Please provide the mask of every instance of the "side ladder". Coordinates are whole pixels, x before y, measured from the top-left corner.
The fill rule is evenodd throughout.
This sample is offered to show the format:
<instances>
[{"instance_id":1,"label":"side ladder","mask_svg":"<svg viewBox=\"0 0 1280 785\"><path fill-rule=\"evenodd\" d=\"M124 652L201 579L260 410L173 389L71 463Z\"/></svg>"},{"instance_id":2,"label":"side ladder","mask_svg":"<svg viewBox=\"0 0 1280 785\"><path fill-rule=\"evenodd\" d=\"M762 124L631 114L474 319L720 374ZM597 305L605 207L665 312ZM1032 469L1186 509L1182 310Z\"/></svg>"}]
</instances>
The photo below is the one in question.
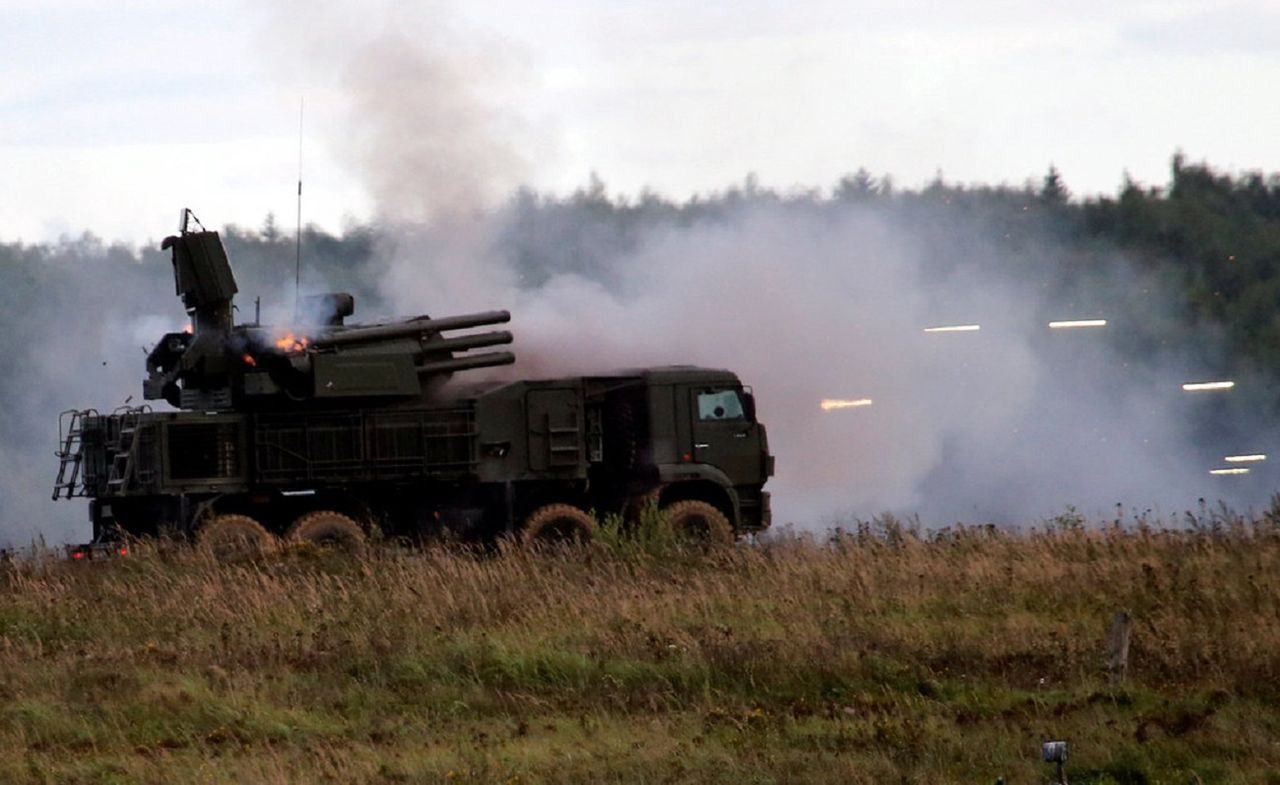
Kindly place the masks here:
<instances>
[{"instance_id":1,"label":"side ladder","mask_svg":"<svg viewBox=\"0 0 1280 785\"><path fill-rule=\"evenodd\" d=\"M150 408L145 406L140 407L122 407L113 412L113 418L118 418L119 428L107 480L108 491L123 491L133 477L137 441L136 434L141 416Z\"/></svg>"},{"instance_id":2,"label":"side ladder","mask_svg":"<svg viewBox=\"0 0 1280 785\"><path fill-rule=\"evenodd\" d=\"M89 410L69 410L61 413L59 419L59 439L60 449L54 452L60 463L51 499L68 498L85 495L86 491L81 476L83 464L82 437L85 417L98 415L95 410Z\"/></svg>"}]
</instances>

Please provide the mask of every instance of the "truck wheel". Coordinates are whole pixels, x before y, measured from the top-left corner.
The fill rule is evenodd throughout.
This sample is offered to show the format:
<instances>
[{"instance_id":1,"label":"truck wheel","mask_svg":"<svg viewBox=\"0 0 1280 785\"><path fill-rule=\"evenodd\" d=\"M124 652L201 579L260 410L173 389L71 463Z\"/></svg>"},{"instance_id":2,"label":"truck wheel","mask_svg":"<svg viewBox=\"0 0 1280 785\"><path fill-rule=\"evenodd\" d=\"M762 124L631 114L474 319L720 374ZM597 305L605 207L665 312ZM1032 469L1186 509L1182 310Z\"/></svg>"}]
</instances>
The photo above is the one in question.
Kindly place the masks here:
<instances>
[{"instance_id":1,"label":"truck wheel","mask_svg":"<svg viewBox=\"0 0 1280 785\"><path fill-rule=\"evenodd\" d=\"M349 551L358 551L365 543L365 536L360 526L349 516L330 510L320 510L307 513L296 519L288 530L287 539L294 542L307 542L315 545Z\"/></svg>"},{"instance_id":2,"label":"truck wheel","mask_svg":"<svg viewBox=\"0 0 1280 785\"><path fill-rule=\"evenodd\" d=\"M707 502L694 500L686 500L673 503L665 509L668 527L677 537L688 541L702 543L709 545L728 545L733 543L735 538L731 524L723 512Z\"/></svg>"},{"instance_id":3,"label":"truck wheel","mask_svg":"<svg viewBox=\"0 0 1280 785\"><path fill-rule=\"evenodd\" d=\"M259 523L249 516L237 514L223 514L214 516L201 526L196 536L200 547L209 550L218 560L228 560L262 555L274 551L277 545L277 539Z\"/></svg>"},{"instance_id":4,"label":"truck wheel","mask_svg":"<svg viewBox=\"0 0 1280 785\"><path fill-rule=\"evenodd\" d=\"M547 545L590 542L594 537L596 524L592 517L583 510L568 504L559 503L545 505L539 508L526 518L522 531L522 542L528 546Z\"/></svg>"}]
</instances>

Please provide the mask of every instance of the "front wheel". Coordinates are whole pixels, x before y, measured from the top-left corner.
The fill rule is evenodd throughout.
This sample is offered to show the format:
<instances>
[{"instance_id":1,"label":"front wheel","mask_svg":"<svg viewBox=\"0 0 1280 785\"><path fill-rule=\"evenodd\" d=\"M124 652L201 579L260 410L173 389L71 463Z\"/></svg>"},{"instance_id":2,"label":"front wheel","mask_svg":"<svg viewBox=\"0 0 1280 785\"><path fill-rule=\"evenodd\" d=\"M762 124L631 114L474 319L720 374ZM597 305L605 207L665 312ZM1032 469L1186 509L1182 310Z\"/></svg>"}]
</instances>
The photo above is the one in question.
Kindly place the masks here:
<instances>
[{"instance_id":1,"label":"front wheel","mask_svg":"<svg viewBox=\"0 0 1280 785\"><path fill-rule=\"evenodd\" d=\"M665 510L668 526L673 534L679 539L691 542L709 545L728 545L733 543L735 538L731 523L724 513L707 502L695 500L685 500L672 503Z\"/></svg>"}]
</instances>

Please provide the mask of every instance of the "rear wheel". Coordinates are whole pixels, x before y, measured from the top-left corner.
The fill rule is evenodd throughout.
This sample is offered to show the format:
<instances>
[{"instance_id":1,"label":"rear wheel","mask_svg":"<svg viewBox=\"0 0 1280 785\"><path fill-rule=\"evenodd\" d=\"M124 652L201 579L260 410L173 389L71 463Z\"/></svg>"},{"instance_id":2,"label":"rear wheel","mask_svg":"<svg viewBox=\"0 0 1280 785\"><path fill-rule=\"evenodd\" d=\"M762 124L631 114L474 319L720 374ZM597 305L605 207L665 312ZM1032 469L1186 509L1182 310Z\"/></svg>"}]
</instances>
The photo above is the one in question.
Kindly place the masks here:
<instances>
[{"instance_id":1,"label":"rear wheel","mask_svg":"<svg viewBox=\"0 0 1280 785\"><path fill-rule=\"evenodd\" d=\"M729 520L724 513L709 503L696 500L685 500L673 503L665 509L668 527L677 538L687 541L710 545L728 545L734 543L734 533Z\"/></svg>"},{"instance_id":2,"label":"rear wheel","mask_svg":"<svg viewBox=\"0 0 1280 785\"><path fill-rule=\"evenodd\" d=\"M318 546L350 551L359 550L365 543L364 532L355 520L348 516L332 510L320 510L307 513L296 519L288 530L287 537L290 541L311 543Z\"/></svg>"},{"instance_id":3,"label":"rear wheel","mask_svg":"<svg viewBox=\"0 0 1280 785\"><path fill-rule=\"evenodd\" d=\"M223 514L213 516L198 529L197 540L200 547L206 549L220 560L225 560L258 556L274 551L277 545L277 539L259 523L249 516L238 514Z\"/></svg>"},{"instance_id":4,"label":"rear wheel","mask_svg":"<svg viewBox=\"0 0 1280 785\"><path fill-rule=\"evenodd\" d=\"M558 503L545 505L534 511L525 521L522 531L522 542L529 546L552 545L589 542L594 538L596 527L594 519L586 512L569 504Z\"/></svg>"}]
</instances>

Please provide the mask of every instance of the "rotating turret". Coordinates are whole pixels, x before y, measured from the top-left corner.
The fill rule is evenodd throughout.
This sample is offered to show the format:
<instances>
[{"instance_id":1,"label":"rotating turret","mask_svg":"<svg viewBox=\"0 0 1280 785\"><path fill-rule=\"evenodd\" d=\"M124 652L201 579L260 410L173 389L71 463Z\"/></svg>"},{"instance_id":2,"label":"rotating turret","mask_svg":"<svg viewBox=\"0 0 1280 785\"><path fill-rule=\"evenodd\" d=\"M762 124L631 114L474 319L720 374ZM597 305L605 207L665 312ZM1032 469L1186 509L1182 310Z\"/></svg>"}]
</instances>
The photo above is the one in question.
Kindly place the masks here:
<instances>
[{"instance_id":1,"label":"rotating turret","mask_svg":"<svg viewBox=\"0 0 1280 785\"><path fill-rule=\"evenodd\" d=\"M189 229L192 213L184 211L179 235L166 238L161 248L171 249L176 289L190 317L189 331L166 334L148 356L144 398L165 400L176 407L206 411L331 406L356 399L381 401L414 400L433 396L453 372L510 364L515 357L508 351L474 353L470 350L510 344L511 332L497 331L445 336L456 331L505 323L511 318L507 311L493 311L434 319L424 316L388 323L347 326L343 320L354 312L354 297L343 292L309 298L301 312L310 315L309 323L285 328L233 324L233 300L238 286L217 232Z\"/></svg>"}]
</instances>

